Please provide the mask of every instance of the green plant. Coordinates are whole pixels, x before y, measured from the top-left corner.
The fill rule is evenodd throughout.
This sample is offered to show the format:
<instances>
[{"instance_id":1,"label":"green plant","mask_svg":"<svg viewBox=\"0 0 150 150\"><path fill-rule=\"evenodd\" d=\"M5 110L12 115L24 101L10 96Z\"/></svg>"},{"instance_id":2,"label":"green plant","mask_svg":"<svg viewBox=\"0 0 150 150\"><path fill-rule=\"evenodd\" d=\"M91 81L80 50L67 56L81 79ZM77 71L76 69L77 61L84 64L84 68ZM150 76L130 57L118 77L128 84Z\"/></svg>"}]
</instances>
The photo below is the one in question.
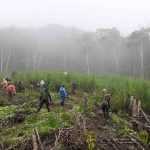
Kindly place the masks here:
<instances>
[{"instance_id":1,"label":"green plant","mask_svg":"<svg viewBox=\"0 0 150 150\"><path fill-rule=\"evenodd\" d=\"M144 145L148 145L148 140L149 136L146 130L141 130L139 133L139 138Z\"/></svg>"},{"instance_id":2,"label":"green plant","mask_svg":"<svg viewBox=\"0 0 150 150\"><path fill-rule=\"evenodd\" d=\"M92 131L86 131L88 130L84 131L85 132L86 142L88 146L89 150L94 150L95 146L96 138L96 133Z\"/></svg>"},{"instance_id":3,"label":"green plant","mask_svg":"<svg viewBox=\"0 0 150 150\"><path fill-rule=\"evenodd\" d=\"M111 114L111 117L113 121L117 122L117 123L122 125L122 130L120 131L120 135L123 137L128 137L132 132L131 126L132 127L130 123L126 120L115 114Z\"/></svg>"}]
</instances>

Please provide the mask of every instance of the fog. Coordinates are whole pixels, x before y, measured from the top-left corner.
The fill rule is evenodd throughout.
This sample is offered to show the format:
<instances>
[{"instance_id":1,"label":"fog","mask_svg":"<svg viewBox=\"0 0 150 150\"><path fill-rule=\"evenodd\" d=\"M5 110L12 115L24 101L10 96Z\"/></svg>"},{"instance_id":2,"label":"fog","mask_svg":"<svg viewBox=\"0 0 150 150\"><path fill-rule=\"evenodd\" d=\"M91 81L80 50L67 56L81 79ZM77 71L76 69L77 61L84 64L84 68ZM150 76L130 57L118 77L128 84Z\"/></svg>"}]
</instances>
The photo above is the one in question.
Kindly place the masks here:
<instances>
[{"instance_id":1,"label":"fog","mask_svg":"<svg viewBox=\"0 0 150 150\"><path fill-rule=\"evenodd\" d=\"M140 28L141 26L148 27L150 24L150 11L149 7L150 3L148 0L125 0L123 1L117 0L63 0L0 0L0 21L1 19L0 26L9 26L14 25L24 27L35 27L44 26L48 24L60 24L68 27L73 26L86 30L94 31L98 28L110 28L114 27L118 28L122 35L126 35L135 30Z\"/></svg>"},{"instance_id":2,"label":"fog","mask_svg":"<svg viewBox=\"0 0 150 150\"><path fill-rule=\"evenodd\" d=\"M111 4L109 0L102 1L94 0L71 1L67 0L25 0L0 0L0 48L0 72L19 70L34 71L38 70L63 71L80 72L86 74L120 74L143 78L149 78L150 72L150 64L149 60L150 54L149 47L150 49L150 30L149 25L150 11L148 7L149 2L145 0L141 1L126 1L122 2L118 0L111 0Z\"/></svg>"}]
</instances>

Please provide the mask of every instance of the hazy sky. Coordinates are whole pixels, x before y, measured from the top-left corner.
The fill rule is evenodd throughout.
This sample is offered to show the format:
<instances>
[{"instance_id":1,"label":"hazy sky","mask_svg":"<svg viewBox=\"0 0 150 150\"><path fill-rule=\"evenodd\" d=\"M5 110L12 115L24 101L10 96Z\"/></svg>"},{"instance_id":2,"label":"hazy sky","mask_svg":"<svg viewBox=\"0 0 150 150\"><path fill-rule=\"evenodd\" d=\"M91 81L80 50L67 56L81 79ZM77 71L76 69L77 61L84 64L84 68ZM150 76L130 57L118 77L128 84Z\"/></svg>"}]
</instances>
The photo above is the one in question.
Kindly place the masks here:
<instances>
[{"instance_id":1,"label":"hazy sky","mask_svg":"<svg viewBox=\"0 0 150 150\"><path fill-rule=\"evenodd\" d=\"M0 0L0 26L7 26L14 25L26 27L30 26L35 27L42 26L48 24L61 24L67 26L75 26L86 30L90 30L94 31L98 28L104 28L117 27L124 35L143 26L147 27L150 26L150 0Z\"/></svg>"}]
</instances>

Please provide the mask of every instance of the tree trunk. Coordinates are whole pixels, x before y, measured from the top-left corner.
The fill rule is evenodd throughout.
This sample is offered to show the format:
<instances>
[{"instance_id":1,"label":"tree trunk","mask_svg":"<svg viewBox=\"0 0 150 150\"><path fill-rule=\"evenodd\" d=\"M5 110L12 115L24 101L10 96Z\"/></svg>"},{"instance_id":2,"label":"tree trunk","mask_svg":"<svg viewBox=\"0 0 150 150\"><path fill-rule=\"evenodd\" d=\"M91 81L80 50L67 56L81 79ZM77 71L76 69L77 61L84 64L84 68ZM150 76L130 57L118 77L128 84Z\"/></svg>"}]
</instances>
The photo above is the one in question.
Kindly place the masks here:
<instances>
[{"instance_id":1,"label":"tree trunk","mask_svg":"<svg viewBox=\"0 0 150 150\"><path fill-rule=\"evenodd\" d=\"M86 54L86 60L87 70L87 74L90 74L89 63L89 50L87 45Z\"/></svg>"},{"instance_id":2,"label":"tree trunk","mask_svg":"<svg viewBox=\"0 0 150 150\"><path fill-rule=\"evenodd\" d=\"M26 69L28 72L29 68L29 58L30 54L29 56L29 50L27 54L27 60Z\"/></svg>"},{"instance_id":3,"label":"tree trunk","mask_svg":"<svg viewBox=\"0 0 150 150\"><path fill-rule=\"evenodd\" d=\"M141 39L141 43L140 50L141 64L141 78L144 79L144 65L143 52L143 48L142 37Z\"/></svg>"},{"instance_id":4,"label":"tree trunk","mask_svg":"<svg viewBox=\"0 0 150 150\"><path fill-rule=\"evenodd\" d=\"M1 74L3 70L3 49L2 47L1 59Z\"/></svg>"},{"instance_id":5,"label":"tree trunk","mask_svg":"<svg viewBox=\"0 0 150 150\"><path fill-rule=\"evenodd\" d=\"M8 71L8 67L10 56L11 53L10 48L9 48L7 60L6 65L5 71L7 72Z\"/></svg>"},{"instance_id":6,"label":"tree trunk","mask_svg":"<svg viewBox=\"0 0 150 150\"><path fill-rule=\"evenodd\" d=\"M35 72L36 69L36 65L38 53L37 49L34 56L32 53L33 59L33 68Z\"/></svg>"}]
</instances>

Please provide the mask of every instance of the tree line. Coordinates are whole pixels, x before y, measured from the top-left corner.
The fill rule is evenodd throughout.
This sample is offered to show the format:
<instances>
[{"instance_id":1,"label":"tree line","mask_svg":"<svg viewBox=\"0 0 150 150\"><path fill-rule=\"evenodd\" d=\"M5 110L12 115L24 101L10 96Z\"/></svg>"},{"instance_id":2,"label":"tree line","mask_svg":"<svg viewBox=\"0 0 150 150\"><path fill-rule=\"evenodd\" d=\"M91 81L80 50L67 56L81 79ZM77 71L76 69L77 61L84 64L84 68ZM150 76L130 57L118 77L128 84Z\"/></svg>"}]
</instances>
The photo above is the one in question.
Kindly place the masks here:
<instances>
[{"instance_id":1,"label":"tree line","mask_svg":"<svg viewBox=\"0 0 150 150\"><path fill-rule=\"evenodd\" d=\"M11 27L0 27L0 71L3 72L18 70L34 71L41 70L60 71L64 71L79 72L87 74L121 74L148 79L150 75L150 67L149 63L150 53L150 28L143 28L139 30L135 31L131 33L127 36L123 37L118 30L119 29L114 28L108 29L100 28L93 32L84 31L80 29L73 27L65 27L61 25L52 25L52 24L36 29L27 28Z\"/></svg>"}]
</instances>

